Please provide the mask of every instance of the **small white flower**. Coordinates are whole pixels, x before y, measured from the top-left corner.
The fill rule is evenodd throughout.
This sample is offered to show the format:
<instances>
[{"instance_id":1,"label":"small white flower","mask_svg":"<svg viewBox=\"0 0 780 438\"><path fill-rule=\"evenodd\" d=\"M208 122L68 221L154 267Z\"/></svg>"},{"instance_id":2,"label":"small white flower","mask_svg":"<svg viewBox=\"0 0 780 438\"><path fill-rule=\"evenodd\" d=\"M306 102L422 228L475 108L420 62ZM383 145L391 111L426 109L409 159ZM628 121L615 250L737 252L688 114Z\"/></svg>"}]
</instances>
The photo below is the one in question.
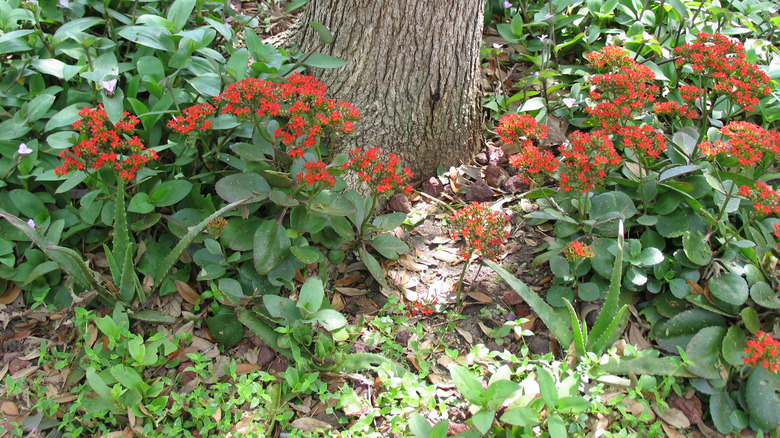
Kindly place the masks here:
<instances>
[{"instance_id":1,"label":"small white flower","mask_svg":"<svg viewBox=\"0 0 780 438\"><path fill-rule=\"evenodd\" d=\"M18 148L17 153L21 156L28 155L34 152L33 149L29 148L25 143L21 143Z\"/></svg>"},{"instance_id":2,"label":"small white flower","mask_svg":"<svg viewBox=\"0 0 780 438\"><path fill-rule=\"evenodd\" d=\"M503 47L503 45L498 43L493 43L492 46L494 49L499 49Z\"/></svg>"},{"instance_id":3,"label":"small white flower","mask_svg":"<svg viewBox=\"0 0 780 438\"><path fill-rule=\"evenodd\" d=\"M507 9L512 7L513 6L511 2L507 1L504 1L503 6Z\"/></svg>"},{"instance_id":4,"label":"small white flower","mask_svg":"<svg viewBox=\"0 0 780 438\"><path fill-rule=\"evenodd\" d=\"M538 38L542 44L545 44L548 39L548 35L544 34L539 37Z\"/></svg>"},{"instance_id":5,"label":"small white flower","mask_svg":"<svg viewBox=\"0 0 780 438\"><path fill-rule=\"evenodd\" d=\"M36 226L36 225L33 219L29 219L26 224L32 228L35 228Z\"/></svg>"},{"instance_id":6,"label":"small white flower","mask_svg":"<svg viewBox=\"0 0 780 438\"><path fill-rule=\"evenodd\" d=\"M568 108L572 108L573 106L576 102L576 98L568 97L562 99L563 104Z\"/></svg>"},{"instance_id":7,"label":"small white flower","mask_svg":"<svg viewBox=\"0 0 780 438\"><path fill-rule=\"evenodd\" d=\"M113 95L116 88L117 82L117 78L106 81L101 81L102 86L105 92L110 95Z\"/></svg>"},{"instance_id":8,"label":"small white flower","mask_svg":"<svg viewBox=\"0 0 780 438\"><path fill-rule=\"evenodd\" d=\"M70 1L68 0L58 0L58 5L63 8L69 8L69 5Z\"/></svg>"},{"instance_id":9,"label":"small white flower","mask_svg":"<svg viewBox=\"0 0 780 438\"><path fill-rule=\"evenodd\" d=\"M546 15L545 13L544 19L547 20L548 20L554 17L555 15L551 13L547 13Z\"/></svg>"}]
</instances>

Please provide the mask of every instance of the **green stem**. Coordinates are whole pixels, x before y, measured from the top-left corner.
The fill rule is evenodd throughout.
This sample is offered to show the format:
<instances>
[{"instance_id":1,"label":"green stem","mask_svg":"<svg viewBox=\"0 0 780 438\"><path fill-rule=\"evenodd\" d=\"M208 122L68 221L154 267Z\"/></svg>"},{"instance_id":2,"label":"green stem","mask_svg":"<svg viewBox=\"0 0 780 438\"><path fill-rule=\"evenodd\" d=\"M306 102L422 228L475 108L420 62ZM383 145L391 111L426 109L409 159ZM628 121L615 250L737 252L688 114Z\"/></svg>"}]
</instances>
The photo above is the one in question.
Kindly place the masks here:
<instances>
[{"instance_id":1,"label":"green stem","mask_svg":"<svg viewBox=\"0 0 780 438\"><path fill-rule=\"evenodd\" d=\"M461 272L457 287L456 300L456 307L460 307L461 303L461 295L464 277L467 269L470 265L471 258L474 251L472 250L468 255L464 264L464 266Z\"/></svg>"}]
</instances>

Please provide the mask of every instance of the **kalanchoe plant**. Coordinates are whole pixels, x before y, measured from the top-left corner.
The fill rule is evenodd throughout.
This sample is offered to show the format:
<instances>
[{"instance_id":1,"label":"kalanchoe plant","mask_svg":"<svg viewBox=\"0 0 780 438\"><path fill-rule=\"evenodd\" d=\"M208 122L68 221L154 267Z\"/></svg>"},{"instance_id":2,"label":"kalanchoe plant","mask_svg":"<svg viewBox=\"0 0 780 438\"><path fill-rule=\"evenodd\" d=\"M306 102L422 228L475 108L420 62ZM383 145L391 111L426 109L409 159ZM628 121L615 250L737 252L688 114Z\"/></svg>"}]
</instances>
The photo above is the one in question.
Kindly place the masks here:
<instances>
[{"instance_id":1,"label":"kalanchoe plant","mask_svg":"<svg viewBox=\"0 0 780 438\"><path fill-rule=\"evenodd\" d=\"M491 260L498 260L503 249L503 245L509 236L509 232L505 230L509 218L504 213L494 210L486 203L479 203L475 202L456 211L450 218L451 228L451 238L456 239L463 239L464 243L459 252L465 261L457 286L456 299L456 306L460 306L461 300L461 293L465 274L473 256L477 255L481 258Z\"/></svg>"},{"instance_id":2,"label":"kalanchoe plant","mask_svg":"<svg viewBox=\"0 0 780 438\"><path fill-rule=\"evenodd\" d=\"M745 352L744 363L755 367L759 366L776 373L780 367L780 341L776 340L770 334L760 331L756 335L757 340L747 340L747 346L744 351Z\"/></svg>"}]
</instances>

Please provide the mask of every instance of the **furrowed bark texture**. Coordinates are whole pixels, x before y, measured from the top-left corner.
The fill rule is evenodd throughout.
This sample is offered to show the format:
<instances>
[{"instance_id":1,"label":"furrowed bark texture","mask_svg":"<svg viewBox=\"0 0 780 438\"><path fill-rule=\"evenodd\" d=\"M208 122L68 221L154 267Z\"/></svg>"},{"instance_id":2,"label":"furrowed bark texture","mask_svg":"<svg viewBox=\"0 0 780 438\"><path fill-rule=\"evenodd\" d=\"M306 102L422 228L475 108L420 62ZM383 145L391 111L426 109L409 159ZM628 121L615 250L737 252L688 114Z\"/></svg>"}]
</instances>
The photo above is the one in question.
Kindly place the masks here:
<instances>
[{"instance_id":1,"label":"furrowed bark texture","mask_svg":"<svg viewBox=\"0 0 780 438\"><path fill-rule=\"evenodd\" d=\"M483 18L484 0L449 0L445 2L432 2L416 0L379 0L368 2L357 0L310 0L302 22L317 22L328 27L335 37L334 44L323 46L314 30L305 24L291 40L304 52L315 51L331 55L347 61L347 66L331 70L315 69L314 74L327 85L330 96L355 104L362 113L362 120L356 124L354 135L341 137L337 150L377 147L401 156L404 163L412 169L417 177L432 176L440 163L449 166L465 160L481 144L481 124L477 83L479 75L479 55Z\"/></svg>"}]
</instances>

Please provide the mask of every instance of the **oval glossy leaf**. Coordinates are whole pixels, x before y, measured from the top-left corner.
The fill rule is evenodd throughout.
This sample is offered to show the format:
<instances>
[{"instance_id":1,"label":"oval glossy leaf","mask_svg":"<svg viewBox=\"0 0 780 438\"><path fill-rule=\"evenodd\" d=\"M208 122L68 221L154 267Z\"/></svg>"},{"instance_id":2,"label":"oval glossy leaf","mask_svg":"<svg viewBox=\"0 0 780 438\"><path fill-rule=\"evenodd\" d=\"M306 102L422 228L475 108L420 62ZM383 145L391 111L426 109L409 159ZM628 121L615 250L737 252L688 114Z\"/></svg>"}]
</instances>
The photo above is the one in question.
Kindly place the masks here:
<instances>
[{"instance_id":1,"label":"oval glossy leaf","mask_svg":"<svg viewBox=\"0 0 780 438\"><path fill-rule=\"evenodd\" d=\"M713 326L704 328L694 335L687 346L685 350L689 360L694 363L687 367L689 371L697 375L706 379L717 379L721 378L719 365L721 348L726 332L725 327Z\"/></svg>"},{"instance_id":2,"label":"oval glossy leaf","mask_svg":"<svg viewBox=\"0 0 780 438\"><path fill-rule=\"evenodd\" d=\"M660 347L667 351L677 353L676 347L686 348L689 342L693 337L697 333L703 328L713 326L725 326L726 320L720 315L701 309L690 309L680 313L659 326L655 331L656 338Z\"/></svg>"},{"instance_id":3,"label":"oval glossy leaf","mask_svg":"<svg viewBox=\"0 0 780 438\"><path fill-rule=\"evenodd\" d=\"M266 181L261 175L254 173L240 173L227 176L217 181L215 188L218 195L228 202L234 202L238 200L250 198L246 203L252 203L261 201L267 198L270 191L270 187Z\"/></svg>"},{"instance_id":4,"label":"oval glossy leaf","mask_svg":"<svg viewBox=\"0 0 780 438\"><path fill-rule=\"evenodd\" d=\"M334 331L346 326L347 322L346 318L339 312L333 309L321 309L312 315L312 319L319 323L324 328L329 331Z\"/></svg>"},{"instance_id":5,"label":"oval glossy leaf","mask_svg":"<svg viewBox=\"0 0 780 438\"><path fill-rule=\"evenodd\" d=\"M780 376L775 372L770 372L762 367L756 367L748 378L745 394L747 403L752 418L763 430L773 430L780 426L780 395Z\"/></svg>"},{"instance_id":6,"label":"oval glossy leaf","mask_svg":"<svg viewBox=\"0 0 780 438\"><path fill-rule=\"evenodd\" d=\"M377 235L371 242L372 245L377 252L387 259L396 260L400 255L409 251L409 247L402 241L393 235L385 233Z\"/></svg>"},{"instance_id":7,"label":"oval glossy leaf","mask_svg":"<svg viewBox=\"0 0 780 438\"><path fill-rule=\"evenodd\" d=\"M258 274L265 275L280 264L285 257L286 253L290 246L290 239L287 235L286 230L274 220L269 220L263 222L257 229L253 238L253 247L254 267Z\"/></svg>"},{"instance_id":8,"label":"oval glossy leaf","mask_svg":"<svg viewBox=\"0 0 780 438\"><path fill-rule=\"evenodd\" d=\"M733 428L730 419L730 415L736 409L736 405L725 389L721 389L710 397L710 414L714 424L719 432L723 434L727 434L731 432Z\"/></svg>"},{"instance_id":9,"label":"oval glossy leaf","mask_svg":"<svg viewBox=\"0 0 780 438\"><path fill-rule=\"evenodd\" d=\"M227 313L221 313L207 319L206 322L210 332L211 338L227 347L231 347L235 345L242 339L244 332L244 325L238 319L234 312L231 311Z\"/></svg>"},{"instance_id":10,"label":"oval glossy leaf","mask_svg":"<svg viewBox=\"0 0 780 438\"><path fill-rule=\"evenodd\" d=\"M738 326L732 325L728 330L724 338L721 351L726 362L733 366L737 367L744 364L743 359L745 355L744 351L747 346L745 339L745 332Z\"/></svg>"},{"instance_id":11,"label":"oval glossy leaf","mask_svg":"<svg viewBox=\"0 0 780 438\"><path fill-rule=\"evenodd\" d=\"M313 247L309 246L300 247L298 246L292 246L290 249L293 255L299 260L304 263L309 264L317 262L323 254L319 250Z\"/></svg>"},{"instance_id":12,"label":"oval glossy leaf","mask_svg":"<svg viewBox=\"0 0 780 438\"><path fill-rule=\"evenodd\" d=\"M683 237L683 246L686 256L694 263L700 266L705 266L712 260L712 252L708 243L700 231L696 230L694 231L686 231Z\"/></svg>"},{"instance_id":13,"label":"oval glossy leaf","mask_svg":"<svg viewBox=\"0 0 780 438\"><path fill-rule=\"evenodd\" d=\"M776 291L768 283L761 281L754 284L750 289L750 297L760 306L771 309L780 309L780 299Z\"/></svg>"},{"instance_id":14,"label":"oval glossy leaf","mask_svg":"<svg viewBox=\"0 0 780 438\"><path fill-rule=\"evenodd\" d=\"M321 279L317 277L310 277L301 288L297 304L297 307L305 310L311 313L317 312L321 307L324 296L324 287Z\"/></svg>"},{"instance_id":15,"label":"oval glossy leaf","mask_svg":"<svg viewBox=\"0 0 780 438\"><path fill-rule=\"evenodd\" d=\"M183 180L172 180L170 181L166 181L153 188L149 194L149 201L157 207L161 207L173 205L185 198L189 193L193 186L190 182Z\"/></svg>"},{"instance_id":16,"label":"oval glossy leaf","mask_svg":"<svg viewBox=\"0 0 780 438\"><path fill-rule=\"evenodd\" d=\"M731 273L727 273L714 278L709 281L709 287L713 296L727 303L735 305L741 305L747 300L749 292L747 283L741 276Z\"/></svg>"}]
</instances>

